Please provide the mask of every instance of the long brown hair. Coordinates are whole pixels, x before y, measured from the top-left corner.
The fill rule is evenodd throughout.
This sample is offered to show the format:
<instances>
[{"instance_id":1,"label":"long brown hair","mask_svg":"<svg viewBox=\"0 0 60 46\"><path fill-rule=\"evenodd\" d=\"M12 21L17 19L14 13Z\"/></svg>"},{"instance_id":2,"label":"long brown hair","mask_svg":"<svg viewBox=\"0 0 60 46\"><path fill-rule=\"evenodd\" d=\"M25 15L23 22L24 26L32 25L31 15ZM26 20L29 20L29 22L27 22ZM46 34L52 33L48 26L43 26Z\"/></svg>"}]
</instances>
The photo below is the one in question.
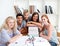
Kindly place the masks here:
<instances>
[{"instance_id":1,"label":"long brown hair","mask_svg":"<svg viewBox=\"0 0 60 46\"><path fill-rule=\"evenodd\" d=\"M48 16L45 14L44 14L40 17L43 18L44 17L48 19L48 23L50 23Z\"/></svg>"},{"instance_id":2,"label":"long brown hair","mask_svg":"<svg viewBox=\"0 0 60 46\"><path fill-rule=\"evenodd\" d=\"M33 17L37 14L38 16L38 20L37 18L36 22L39 22L39 16L38 12L35 12L32 14L31 21L33 21Z\"/></svg>"}]
</instances>

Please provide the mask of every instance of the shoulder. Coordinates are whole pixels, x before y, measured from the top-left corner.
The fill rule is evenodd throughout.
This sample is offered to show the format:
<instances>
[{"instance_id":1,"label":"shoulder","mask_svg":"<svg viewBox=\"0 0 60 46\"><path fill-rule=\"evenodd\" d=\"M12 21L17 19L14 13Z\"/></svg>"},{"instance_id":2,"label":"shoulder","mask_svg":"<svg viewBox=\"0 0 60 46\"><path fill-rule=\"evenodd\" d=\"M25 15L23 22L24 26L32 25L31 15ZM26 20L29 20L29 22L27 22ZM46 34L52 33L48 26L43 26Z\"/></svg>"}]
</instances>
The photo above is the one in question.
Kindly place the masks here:
<instances>
[{"instance_id":1,"label":"shoulder","mask_svg":"<svg viewBox=\"0 0 60 46\"><path fill-rule=\"evenodd\" d=\"M51 24L48 25L48 30L53 30L53 25Z\"/></svg>"},{"instance_id":2,"label":"shoulder","mask_svg":"<svg viewBox=\"0 0 60 46\"><path fill-rule=\"evenodd\" d=\"M24 20L23 19L22 24L26 24L26 21Z\"/></svg>"},{"instance_id":3,"label":"shoulder","mask_svg":"<svg viewBox=\"0 0 60 46\"><path fill-rule=\"evenodd\" d=\"M1 32L2 36L7 35L8 34L6 29L2 29Z\"/></svg>"},{"instance_id":4,"label":"shoulder","mask_svg":"<svg viewBox=\"0 0 60 46\"><path fill-rule=\"evenodd\" d=\"M23 19L22 23L26 23L25 19L24 21Z\"/></svg>"},{"instance_id":5,"label":"shoulder","mask_svg":"<svg viewBox=\"0 0 60 46\"><path fill-rule=\"evenodd\" d=\"M50 27L48 28L53 28L53 25L51 24L47 25Z\"/></svg>"},{"instance_id":6,"label":"shoulder","mask_svg":"<svg viewBox=\"0 0 60 46\"><path fill-rule=\"evenodd\" d=\"M53 27L51 26L53 25L49 23L45 26L47 26L47 28Z\"/></svg>"},{"instance_id":7,"label":"shoulder","mask_svg":"<svg viewBox=\"0 0 60 46\"><path fill-rule=\"evenodd\" d=\"M7 30L6 29L2 29L1 32L4 33L2 32L7 32Z\"/></svg>"}]
</instances>

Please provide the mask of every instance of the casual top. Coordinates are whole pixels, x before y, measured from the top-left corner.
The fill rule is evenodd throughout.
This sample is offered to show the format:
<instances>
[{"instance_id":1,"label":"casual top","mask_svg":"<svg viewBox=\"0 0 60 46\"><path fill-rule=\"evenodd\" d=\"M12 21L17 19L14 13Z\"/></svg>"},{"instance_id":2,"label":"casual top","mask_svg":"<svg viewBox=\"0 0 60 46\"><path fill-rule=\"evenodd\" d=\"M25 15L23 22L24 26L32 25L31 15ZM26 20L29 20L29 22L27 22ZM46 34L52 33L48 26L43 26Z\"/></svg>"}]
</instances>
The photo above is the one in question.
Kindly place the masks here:
<instances>
[{"instance_id":1,"label":"casual top","mask_svg":"<svg viewBox=\"0 0 60 46\"><path fill-rule=\"evenodd\" d=\"M26 23L30 21L28 20L24 20Z\"/></svg>"},{"instance_id":2,"label":"casual top","mask_svg":"<svg viewBox=\"0 0 60 46\"><path fill-rule=\"evenodd\" d=\"M31 17L33 16L29 16L27 20L24 19L24 20L26 23L30 21L31 21Z\"/></svg>"},{"instance_id":3,"label":"casual top","mask_svg":"<svg viewBox=\"0 0 60 46\"><path fill-rule=\"evenodd\" d=\"M17 30L14 32L8 33L6 29L2 29L2 31L0 33L0 46L7 46L6 43L13 37L18 34L19 34L21 33Z\"/></svg>"},{"instance_id":4,"label":"casual top","mask_svg":"<svg viewBox=\"0 0 60 46\"><path fill-rule=\"evenodd\" d=\"M21 30L20 29L26 26L26 22L23 20L20 26L19 24L17 27L17 30Z\"/></svg>"},{"instance_id":5,"label":"casual top","mask_svg":"<svg viewBox=\"0 0 60 46\"><path fill-rule=\"evenodd\" d=\"M52 30L52 35L50 41L48 42L53 42L57 44L59 44L57 37L57 33L55 29ZM48 35L48 32L45 28L44 33L46 35Z\"/></svg>"}]
</instances>

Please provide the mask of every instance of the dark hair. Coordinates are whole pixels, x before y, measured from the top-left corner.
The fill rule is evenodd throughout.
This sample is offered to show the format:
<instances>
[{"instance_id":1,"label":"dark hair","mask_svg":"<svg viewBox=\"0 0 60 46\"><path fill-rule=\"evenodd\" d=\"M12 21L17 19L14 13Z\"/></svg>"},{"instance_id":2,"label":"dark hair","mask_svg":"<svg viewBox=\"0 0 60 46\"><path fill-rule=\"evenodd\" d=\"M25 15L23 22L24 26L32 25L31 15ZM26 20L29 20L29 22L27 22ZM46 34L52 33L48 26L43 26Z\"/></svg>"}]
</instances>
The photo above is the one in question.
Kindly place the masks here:
<instances>
[{"instance_id":1,"label":"dark hair","mask_svg":"<svg viewBox=\"0 0 60 46\"><path fill-rule=\"evenodd\" d=\"M24 16L20 13L16 15L16 19L18 16L22 16L23 20L24 18Z\"/></svg>"},{"instance_id":2,"label":"dark hair","mask_svg":"<svg viewBox=\"0 0 60 46\"><path fill-rule=\"evenodd\" d=\"M35 16L37 13L38 17L38 18L36 22L39 22L39 14L36 12L35 12L32 14L31 21L33 21L34 14Z\"/></svg>"},{"instance_id":3,"label":"dark hair","mask_svg":"<svg viewBox=\"0 0 60 46\"><path fill-rule=\"evenodd\" d=\"M24 27L20 30L22 35L28 35L28 28L26 27Z\"/></svg>"}]
</instances>

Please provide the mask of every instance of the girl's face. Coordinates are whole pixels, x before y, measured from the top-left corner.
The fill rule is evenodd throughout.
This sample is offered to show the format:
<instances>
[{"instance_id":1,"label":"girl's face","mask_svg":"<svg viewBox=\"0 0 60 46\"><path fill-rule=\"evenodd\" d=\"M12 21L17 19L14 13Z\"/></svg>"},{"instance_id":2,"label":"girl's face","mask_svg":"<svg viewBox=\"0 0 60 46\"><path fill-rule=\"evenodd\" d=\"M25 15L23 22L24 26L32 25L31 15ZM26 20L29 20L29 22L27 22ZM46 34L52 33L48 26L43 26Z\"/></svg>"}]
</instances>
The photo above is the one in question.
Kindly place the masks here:
<instances>
[{"instance_id":1,"label":"girl's face","mask_svg":"<svg viewBox=\"0 0 60 46\"><path fill-rule=\"evenodd\" d=\"M9 28L12 29L14 26L14 21L15 20L11 19L7 22Z\"/></svg>"},{"instance_id":2,"label":"girl's face","mask_svg":"<svg viewBox=\"0 0 60 46\"><path fill-rule=\"evenodd\" d=\"M38 18L38 15L37 14L33 16L33 21L35 21L36 22Z\"/></svg>"},{"instance_id":3,"label":"girl's face","mask_svg":"<svg viewBox=\"0 0 60 46\"><path fill-rule=\"evenodd\" d=\"M46 17L42 17L41 19L43 24L46 24L48 20Z\"/></svg>"}]
</instances>

